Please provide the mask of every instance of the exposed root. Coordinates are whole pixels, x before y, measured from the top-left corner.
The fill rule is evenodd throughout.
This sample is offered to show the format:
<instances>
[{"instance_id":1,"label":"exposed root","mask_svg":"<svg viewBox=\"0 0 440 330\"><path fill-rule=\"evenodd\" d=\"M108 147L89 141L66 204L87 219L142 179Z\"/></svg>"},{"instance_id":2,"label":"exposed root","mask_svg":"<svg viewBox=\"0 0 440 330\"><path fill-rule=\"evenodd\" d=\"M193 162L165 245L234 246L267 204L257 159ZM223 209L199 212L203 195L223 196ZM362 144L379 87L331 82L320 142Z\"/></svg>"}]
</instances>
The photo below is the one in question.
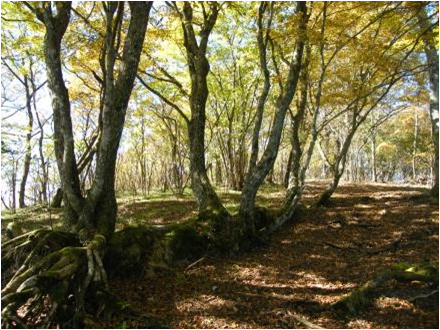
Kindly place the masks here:
<instances>
[{"instance_id":1,"label":"exposed root","mask_svg":"<svg viewBox=\"0 0 440 330\"><path fill-rule=\"evenodd\" d=\"M375 255L384 252L389 251L393 251L397 249L403 238L403 235L399 235L399 237L388 244L384 246L380 247L373 248L369 249L366 250L366 253L370 255Z\"/></svg>"},{"instance_id":2,"label":"exposed root","mask_svg":"<svg viewBox=\"0 0 440 330\"><path fill-rule=\"evenodd\" d=\"M199 264L203 262L206 258L206 256L205 256L201 258L192 263L186 267L185 272L189 271L190 269Z\"/></svg>"},{"instance_id":3,"label":"exposed root","mask_svg":"<svg viewBox=\"0 0 440 330\"><path fill-rule=\"evenodd\" d=\"M435 290L429 293L425 294L418 295L413 297L408 300L412 302L413 302L417 300L422 299L428 298L434 295L439 293L439 289Z\"/></svg>"},{"instance_id":4,"label":"exposed root","mask_svg":"<svg viewBox=\"0 0 440 330\"><path fill-rule=\"evenodd\" d=\"M108 281L101 257L105 247L105 238L97 234L86 246L82 246L73 234L43 230L23 235L5 243L2 247L2 262L6 261L10 269L3 268L1 272L8 272L15 268L15 274L9 278L7 283L2 290L2 327L24 327L28 325L34 327L47 328L55 326L68 327L81 327L86 316L101 314L108 306L115 307L117 302L108 290ZM21 266L16 267L19 261Z\"/></svg>"},{"instance_id":5,"label":"exposed root","mask_svg":"<svg viewBox=\"0 0 440 330\"><path fill-rule=\"evenodd\" d=\"M292 317L297 321L303 324L309 329L323 329L323 328L309 321L303 317L296 314L292 313L289 311L287 311L288 315Z\"/></svg>"},{"instance_id":6,"label":"exposed root","mask_svg":"<svg viewBox=\"0 0 440 330\"><path fill-rule=\"evenodd\" d=\"M374 298L378 287L390 280L405 281L416 281L430 283L438 285L439 275L438 264L415 264L399 263L379 273L372 279L356 290L334 304L332 308L343 310L352 314L356 314L368 305Z\"/></svg>"},{"instance_id":7,"label":"exposed root","mask_svg":"<svg viewBox=\"0 0 440 330\"><path fill-rule=\"evenodd\" d=\"M48 230L38 230L29 232L8 241L2 244L1 258L2 268L2 286L16 278L29 268L30 265L42 257L67 246L78 246L79 242L73 234Z\"/></svg>"}]
</instances>

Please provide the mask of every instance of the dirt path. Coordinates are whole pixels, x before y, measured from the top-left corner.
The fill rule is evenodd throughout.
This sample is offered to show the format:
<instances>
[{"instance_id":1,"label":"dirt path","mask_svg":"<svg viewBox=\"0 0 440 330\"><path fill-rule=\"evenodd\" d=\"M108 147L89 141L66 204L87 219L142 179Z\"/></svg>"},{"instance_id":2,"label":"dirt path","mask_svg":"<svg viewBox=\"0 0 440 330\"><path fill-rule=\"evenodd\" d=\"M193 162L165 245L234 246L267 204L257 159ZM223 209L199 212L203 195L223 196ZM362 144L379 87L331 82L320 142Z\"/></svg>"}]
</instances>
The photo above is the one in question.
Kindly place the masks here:
<instances>
[{"instance_id":1,"label":"dirt path","mask_svg":"<svg viewBox=\"0 0 440 330\"><path fill-rule=\"evenodd\" d=\"M328 310L328 306L369 279L380 269L398 262L411 262L438 261L439 250L438 235L438 204L421 194L421 189L380 185L342 185L328 207L308 212L274 236L270 244L246 255L218 260L206 259L186 272L179 271L172 273L164 271L156 276L130 281L115 281L112 285L120 296L129 302L132 308L145 316L145 324L138 320L124 325L132 327L143 327L154 318L157 326L176 328L292 328L305 327L293 319L292 314L299 314L318 325L329 328L438 328L438 294L410 303L409 298L434 290L421 284L404 284L392 282L381 288L382 295L363 313L351 318L343 318ZM316 184L309 189L306 202L324 186Z\"/></svg>"}]
</instances>

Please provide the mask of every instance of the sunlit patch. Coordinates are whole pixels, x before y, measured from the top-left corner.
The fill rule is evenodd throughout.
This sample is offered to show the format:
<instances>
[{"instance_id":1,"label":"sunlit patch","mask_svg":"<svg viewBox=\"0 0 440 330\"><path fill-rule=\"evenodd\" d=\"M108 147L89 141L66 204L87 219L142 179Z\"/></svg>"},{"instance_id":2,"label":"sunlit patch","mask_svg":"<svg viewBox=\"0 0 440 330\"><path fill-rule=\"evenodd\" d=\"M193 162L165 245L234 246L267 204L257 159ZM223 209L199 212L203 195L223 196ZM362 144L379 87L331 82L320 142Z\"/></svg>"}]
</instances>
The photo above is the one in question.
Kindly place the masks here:
<instances>
[{"instance_id":1,"label":"sunlit patch","mask_svg":"<svg viewBox=\"0 0 440 330\"><path fill-rule=\"evenodd\" d=\"M368 329L375 328L377 327L375 323L371 321L360 319L356 319L347 323L347 328L362 329Z\"/></svg>"},{"instance_id":2,"label":"sunlit patch","mask_svg":"<svg viewBox=\"0 0 440 330\"><path fill-rule=\"evenodd\" d=\"M372 208L374 206L367 204L355 204L354 206L355 208L368 209Z\"/></svg>"},{"instance_id":3,"label":"sunlit patch","mask_svg":"<svg viewBox=\"0 0 440 330\"><path fill-rule=\"evenodd\" d=\"M404 309L411 309L414 307L412 303L406 300L400 298L392 297L380 297L379 299L375 300L375 305L379 308L391 308L396 310L397 311Z\"/></svg>"}]
</instances>

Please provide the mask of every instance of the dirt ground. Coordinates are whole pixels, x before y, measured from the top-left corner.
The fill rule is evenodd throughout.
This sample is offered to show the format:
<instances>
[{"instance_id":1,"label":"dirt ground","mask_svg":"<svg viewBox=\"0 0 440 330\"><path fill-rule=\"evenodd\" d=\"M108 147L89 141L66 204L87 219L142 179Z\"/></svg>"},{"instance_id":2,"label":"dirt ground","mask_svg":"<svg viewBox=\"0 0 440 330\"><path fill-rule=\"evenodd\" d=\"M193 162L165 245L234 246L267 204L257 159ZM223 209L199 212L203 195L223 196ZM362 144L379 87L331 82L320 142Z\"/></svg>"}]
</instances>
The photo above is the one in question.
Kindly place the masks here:
<instances>
[{"instance_id":1,"label":"dirt ground","mask_svg":"<svg viewBox=\"0 0 440 330\"><path fill-rule=\"evenodd\" d=\"M113 279L110 285L117 295L128 303L130 313L108 322L103 326L114 328L163 328L306 328L304 324L295 320L296 315L325 328L439 328L439 293L412 301L417 296L430 293L439 288L420 283L404 283L392 281L379 288L377 298L359 315L337 315L329 306L370 279L379 271L398 262L439 262L439 202L430 198L424 188L374 184L341 184L328 206L316 209L308 208L273 236L269 243L243 255L218 259L206 258L187 270L188 264L184 264L174 270L158 269L153 277L150 273L140 278ZM118 229L136 223L154 225L184 221L198 213L190 192L180 197L158 193L144 197L119 197ZM13 214L2 214L2 237L7 223L12 220L19 221L26 231L38 228L60 228L60 211L28 208ZM285 192L277 186L265 186L257 198L258 205L273 208L280 206ZM308 207L326 185L322 182L310 182L303 201ZM219 191L222 201L230 211L237 211L240 193Z\"/></svg>"},{"instance_id":2,"label":"dirt ground","mask_svg":"<svg viewBox=\"0 0 440 330\"><path fill-rule=\"evenodd\" d=\"M431 292L436 289L421 283L403 283L391 281L379 288L377 297L366 310L355 316L338 315L328 307L347 293L363 284L383 268L399 262L413 262L438 261L439 251L438 202L430 198L422 188L366 184L358 185L342 184L328 206L317 209L309 209L275 235L269 244L245 255L219 259L206 258L187 270L185 265L175 271L159 270L154 277L148 276L138 279L113 280L112 286L120 297L126 300L138 316L118 322L112 326L123 327L219 328L305 328L304 324L296 321L294 315L302 317L322 327L329 328L438 328L439 320L438 293L429 297L410 301L413 297ZM310 184L304 203L310 204L316 194L325 187L322 183ZM283 194L274 193L268 197L272 206L276 206Z\"/></svg>"}]
</instances>

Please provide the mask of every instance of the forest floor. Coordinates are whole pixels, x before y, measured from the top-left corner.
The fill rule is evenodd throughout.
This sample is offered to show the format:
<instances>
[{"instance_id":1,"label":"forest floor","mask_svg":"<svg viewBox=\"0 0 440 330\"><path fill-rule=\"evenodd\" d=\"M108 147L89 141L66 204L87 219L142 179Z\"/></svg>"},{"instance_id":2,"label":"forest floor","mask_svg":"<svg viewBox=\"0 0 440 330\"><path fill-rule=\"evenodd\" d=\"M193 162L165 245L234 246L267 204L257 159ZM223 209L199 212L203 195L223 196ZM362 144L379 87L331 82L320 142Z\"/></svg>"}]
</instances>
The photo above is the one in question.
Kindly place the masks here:
<instances>
[{"instance_id":1,"label":"forest floor","mask_svg":"<svg viewBox=\"0 0 440 330\"><path fill-rule=\"evenodd\" d=\"M274 236L268 244L240 256L220 258L205 258L188 270L188 263L171 270L157 270L153 278L150 274L134 279L113 279L111 285L117 295L126 301L135 313L135 317L115 320L105 326L118 328L135 327L206 328L306 328L293 316L299 316L325 328L438 328L439 320L438 293L426 298L411 300L416 296L429 293L436 289L421 283L404 283L391 281L379 288L377 297L364 311L354 316L337 314L329 308L331 304L372 278L380 270L399 262L439 262L439 201L431 199L424 188L378 184L341 184L328 206L304 211ZM157 193L147 198L124 196L119 199L119 228L136 223L163 224L189 219L196 214L196 206L189 195L178 197ZM30 209L24 213L2 217L2 237L6 223L16 218L28 229L52 224L56 228L58 214L52 212L49 219L47 211ZM264 187L257 204L269 207L278 207L285 193L278 187ZM303 203L309 205L326 186L321 182L310 182ZM229 210L236 210L240 196L238 192L219 192Z\"/></svg>"}]
</instances>

